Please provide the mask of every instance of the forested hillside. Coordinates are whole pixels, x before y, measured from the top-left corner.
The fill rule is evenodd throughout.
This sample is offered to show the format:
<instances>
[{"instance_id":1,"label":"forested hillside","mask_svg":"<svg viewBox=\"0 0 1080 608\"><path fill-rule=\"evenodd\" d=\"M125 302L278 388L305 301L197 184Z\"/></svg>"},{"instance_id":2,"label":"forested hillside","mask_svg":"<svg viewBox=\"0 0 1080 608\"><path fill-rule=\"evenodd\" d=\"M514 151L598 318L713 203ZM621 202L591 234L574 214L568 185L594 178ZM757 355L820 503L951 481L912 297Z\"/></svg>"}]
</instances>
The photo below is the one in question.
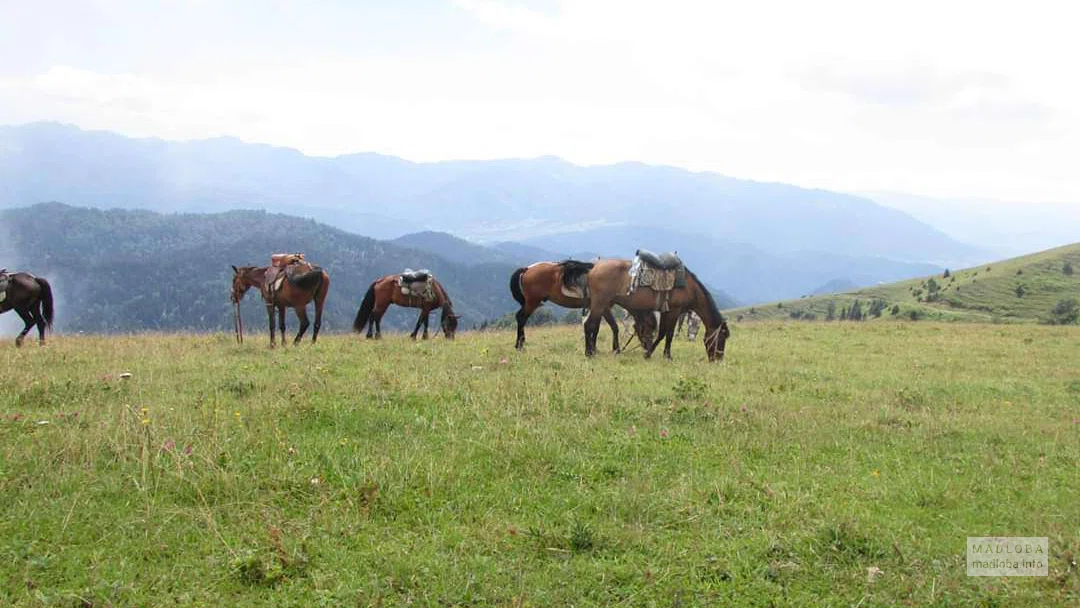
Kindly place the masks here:
<instances>
[{"instance_id":1,"label":"forested hillside","mask_svg":"<svg viewBox=\"0 0 1080 608\"><path fill-rule=\"evenodd\" d=\"M229 330L232 324L229 291L233 265L266 265L272 251L299 251L328 270L332 283L324 320L324 331L348 331L365 290L375 278L410 267L431 269L446 286L466 329L517 308L506 287L513 265L494 263L461 266L433 254L351 234L313 221L259 211L232 211L214 214L163 214L146 211L86 209L57 203L0 211L0 266L27 271L49 278L57 292L57 331L116 332L151 330ZM265 330L265 309L253 291L245 298L243 310L247 327ZM414 323L417 311L392 308L384 324L399 328ZM289 316L290 332L296 329L296 320Z\"/></svg>"}]
</instances>

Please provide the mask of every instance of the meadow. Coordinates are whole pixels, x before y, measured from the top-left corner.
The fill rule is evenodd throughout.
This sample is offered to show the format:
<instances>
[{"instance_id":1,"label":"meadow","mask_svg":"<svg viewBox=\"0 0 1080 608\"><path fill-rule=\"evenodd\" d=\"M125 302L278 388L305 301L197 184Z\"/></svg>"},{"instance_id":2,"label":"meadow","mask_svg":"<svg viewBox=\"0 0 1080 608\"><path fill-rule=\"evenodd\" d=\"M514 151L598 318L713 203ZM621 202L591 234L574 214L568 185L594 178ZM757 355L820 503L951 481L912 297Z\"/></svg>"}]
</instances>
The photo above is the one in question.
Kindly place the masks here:
<instances>
[{"instance_id":1,"label":"meadow","mask_svg":"<svg viewBox=\"0 0 1080 608\"><path fill-rule=\"evenodd\" d=\"M0 343L0 511L0 605L27 606L461 606L1063 606L1080 604L1080 331L1078 327L882 321L878 323L736 323L724 363L709 364L700 343L676 342L673 361L642 359L640 350L586 360L578 327L531 329L526 352L514 352L512 332L472 332L416 344L394 334L377 343L345 335L321 336L319 344L270 351L261 333L237 346L230 335L54 336L45 348ZM1049 577L982 578L965 575L967 536L1048 536Z\"/></svg>"}]
</instances>

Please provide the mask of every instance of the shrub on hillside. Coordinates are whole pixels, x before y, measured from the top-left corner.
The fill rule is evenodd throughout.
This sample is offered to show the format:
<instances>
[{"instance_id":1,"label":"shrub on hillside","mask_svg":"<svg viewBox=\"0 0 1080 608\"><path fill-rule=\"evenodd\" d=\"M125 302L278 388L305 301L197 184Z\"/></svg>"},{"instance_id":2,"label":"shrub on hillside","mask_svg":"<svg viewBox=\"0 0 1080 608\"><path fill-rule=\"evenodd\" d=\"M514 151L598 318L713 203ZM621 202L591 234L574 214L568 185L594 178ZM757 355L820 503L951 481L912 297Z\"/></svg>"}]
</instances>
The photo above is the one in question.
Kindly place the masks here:
<instances>
[{"instance_id":1,"label":"shrub on hillside","mask_svg":"<svg viewBox=\"0 0 1080 608\"><path fill-rule=\"evenodd\" d=\"M1076 324L1080 316L1080 303L1074 298L1068 298L1059 301L1051 311L1051 315L1048 321L1050 324L1061 325L1065 325Z\"/></svg>"}]
</instances>

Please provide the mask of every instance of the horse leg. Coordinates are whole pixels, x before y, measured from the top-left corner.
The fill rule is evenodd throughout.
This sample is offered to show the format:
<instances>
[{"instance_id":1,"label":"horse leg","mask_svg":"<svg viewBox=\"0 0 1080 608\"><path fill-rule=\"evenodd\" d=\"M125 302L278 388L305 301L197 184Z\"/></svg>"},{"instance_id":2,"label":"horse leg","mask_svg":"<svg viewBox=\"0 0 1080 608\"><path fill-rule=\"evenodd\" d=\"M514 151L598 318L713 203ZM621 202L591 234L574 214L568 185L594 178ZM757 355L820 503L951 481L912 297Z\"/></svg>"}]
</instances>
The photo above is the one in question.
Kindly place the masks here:
<instances>
[{"instance_id":1,"label":"horse leg","mask_svg":"<svg viewBox=\"0 0 1080 608\"><path fill-rule=\"evenodd\" d=\"M270 348L274 348L275 344L275 334L274 311L274 307L271 303L266 306L269 322L270 344Z\"/></svg>"},{"instance_id":2,"label":"horse leg","mask_svg":"<svg viewBox=\"0 0 1080 608\"><path fill-rule=\"evenodd\" d=\"M619 331L618 324L610 307L603 315L603 318L611 328L613 335L613 353L617 354L620 352Z\"/></svg>"},{"instance_id":3,"label":"horse leg","mask_svg":"<svg viewBox=\"0 0 1080 608\"><path fill-rule=\"evenodd\" d=\"M373 318L373 322L375 329L374 339L381 339L381 317L385 314L386 310L385 308L381 310L376 309Z\"/></svg>"},{"instance_id":4,"label":"horse leg","mask_svg":"<svg viewBox=\"0 0 1080 608\"><path fill-rule=\"evenodd\" d=\"M422 308L418 317L413 331L410 336L412 340L416 340L417 335L419 331L421 324L424 322L426 314ZM425 339L427 338L425 329Z\"/></svg>"},{"instance_id":5,"label":"horse leg","mask_svg":"<svg viewBox=\"0 0 1080 608\"><path fill-rule=\"evenodd\" d=\"M315 303L315 317L313 329L312 343L315 343L321 327L322 316L325 299L325 286L320 298L316 298Z\"/></svg>"},{"instance_id":6,"label":"horse leg","mask_svg":"<svg viewBox=\"0 0 1080 608\"><path fill-rule=\"evenodd\" d=\"M35 304L31 311L33 317L37 327L39 335L39 346L45 346L45 332L47 324L40 310L40 304Z\"/></svg>"},{"instance_id":7,"label":"horse leg","mask_svg":"<svg viewBox=\"0 0 1080 608\"><path fill-rule=\"evenodd\" d=\"M670 315L661 315L660 322L656 337L651 345L647 350L645 354L646 359L650 358L658 345L669 336L669 332L672 332L674 327L674 321Z\"/></svg>"},{"instance_id":8,"label":"horse leg","mask_svg":"<svg viewBox=\"0 0 1080 608\"><path fill-rule=\"evenodd\" d=\"M671 354L671 345L676 332L676 321L681 318L681 316L669 322L669 328L666 334L665 341L664 357L669 360L672 359ZM663 323L663 318L661 320Z\"/></svg>"},{"instance_id":9,"label":"horse leg","mask_svg":"<svg viewBox=\"0 0 1080 608\"><path fill-rule=\"evenodd\" d=\"M18 335L16 339L16 346L21 347L25 336L35 324L35 320L33 316L29 311L18 308L15 308L16 312L24 322L25 326L21 332Z\"/></svg>"},{"instance_id":10,"label":"horse leg","mask_svg":"<svg viewBox=\"0 0 1080 608\"><path fill-rule=\"evenodd\" d=\"M278 313L279 325L281 340L281 344L283 347L287 345L286 322L285 324L286 314L286 308L283 304L282 306L278 307Z\"/></svg>"},{"instance_id":11,"label":"horse leg","mask_svg":"<svg viewBox=\"0 0 1080 608\"><path fill-rule=\"evenodd\" d=\"M605 303L601 306L594 303L583 326L585 341L585 353L587 357L591 357L595 355L596 351L596 342L600 323L603 313L597 311L602 311L607 310L609 306Z\"/></svg>"},{"instance_id":12,"label":"horse leg","mask_svg":"<svg viewBox=\"0 0 1080 608\"><path fill-rule=\"evenodd\" d=\"M299 306L294 309L298 318L300 324L298 332L294 340L294 345L298 345L300 343L303 336L306 332L309 326L309 322L306 313L306 306Z\"/></svg>"},{"instance_id":13,"label":"horse leg","mask_svg":"<svg viewBox=\"0 0 1080 608\"><path fill-rule=\"evenodd\" d=\"M427 313L423 313L424 320L423 325L424 327L422 337L423 340L429 340L429 331L430 311L425 312Z\"/></svg>"},{"instance_id":14,"label":"horse leg","mask_svg":"<svg viewBox=\"0 0 1080 608\"><path fill-rule=\"evenodd\" d=\"M524 328L528 319L538 306L538 304L531 304L527 302L517 312L515 316L517 323L517 336L515 348L521 351L524 347L526 338Z\"/></svg>"}]
</instances>

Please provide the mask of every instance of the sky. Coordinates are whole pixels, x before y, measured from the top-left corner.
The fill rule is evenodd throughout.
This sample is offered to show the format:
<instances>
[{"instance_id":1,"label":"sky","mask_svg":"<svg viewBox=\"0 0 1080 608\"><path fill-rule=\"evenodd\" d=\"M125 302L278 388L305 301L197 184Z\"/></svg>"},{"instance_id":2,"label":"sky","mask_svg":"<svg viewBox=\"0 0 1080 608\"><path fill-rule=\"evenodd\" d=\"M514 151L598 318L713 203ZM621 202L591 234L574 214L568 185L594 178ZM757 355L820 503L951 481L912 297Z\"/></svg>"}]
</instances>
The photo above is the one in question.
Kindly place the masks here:
<instances>
[{"instance_id":1,"label":"sky","mask_svg":"<svg viewBox=\"0 0 1080 608\"><path fill-rule=\"evenodd\" d=\"M1071 57L1080 57L1080 41L1068 2L991 3L962 0L853 1L581 0L302 0L40 0L0 2L0 125L50 120L137 136L190 139L229 135L248 141L292 147L314 156L373 151L419 161L555 156L584 165L631 161L671 165L737 177L854 192L885 191L927 195L1080 205L1080 172L1074 169L1080 142L1080 86Z\"/></svg>"}]
</instances>

